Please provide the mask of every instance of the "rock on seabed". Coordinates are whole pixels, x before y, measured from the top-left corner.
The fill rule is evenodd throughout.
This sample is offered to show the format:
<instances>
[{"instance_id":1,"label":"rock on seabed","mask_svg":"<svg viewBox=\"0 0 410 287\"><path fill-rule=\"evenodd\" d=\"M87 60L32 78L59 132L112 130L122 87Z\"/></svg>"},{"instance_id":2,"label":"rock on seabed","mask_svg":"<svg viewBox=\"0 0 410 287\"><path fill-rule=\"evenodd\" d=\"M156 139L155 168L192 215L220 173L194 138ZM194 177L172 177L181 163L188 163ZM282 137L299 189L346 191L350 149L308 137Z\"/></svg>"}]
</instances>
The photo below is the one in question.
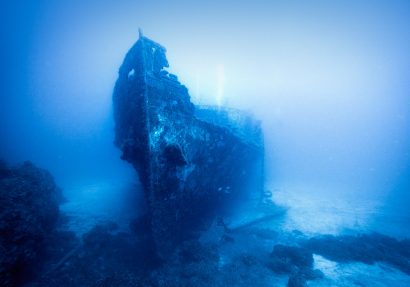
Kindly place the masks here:
<instances>
[{"instance_id":1,"label":"rock on seabed","mask_svg":"<svg viewBox=\"0 0 410 287\"><path fill-rule=\"evenodd\" d=\"M30 272L33 266L38 266L38 264L33 264L38 258L40 249L44 239L51 230L55 227L59 213L59 204L62 199L62 193L55 183L53 177L45 170L38 168L30 162L26 162L18 167L8 167L4 162L0 162L0 169L0 247L0 286L15 286L19 281L24 280L24 275Z\"/></svg>"}]
</instances>

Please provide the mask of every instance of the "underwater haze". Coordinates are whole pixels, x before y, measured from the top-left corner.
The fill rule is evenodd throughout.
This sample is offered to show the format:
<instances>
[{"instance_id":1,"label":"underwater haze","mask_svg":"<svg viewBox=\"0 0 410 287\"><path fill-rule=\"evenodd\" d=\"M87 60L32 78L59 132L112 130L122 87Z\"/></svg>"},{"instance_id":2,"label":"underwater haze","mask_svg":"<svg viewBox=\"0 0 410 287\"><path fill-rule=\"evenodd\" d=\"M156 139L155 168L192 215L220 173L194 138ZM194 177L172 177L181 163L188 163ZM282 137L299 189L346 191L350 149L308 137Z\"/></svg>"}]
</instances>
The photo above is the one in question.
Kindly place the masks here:
<instances>
[{"instance_id":1,"label":"underwater haze","mask_svg":"<svg viewBox=\"0 0 410 287\"><path fill-rule=\"evenodd\" d=\"M130 219L142 212L142 186L132 165L121 159L121 152L114 144L115 134L113 92L119 69L127 52L138 39L138 27L149 38L165 46L171 73L178 75L180 82L187 87L193 104L226 106L249 111L261 122L264 138L265 189L271 192L273 203L286 209L286 214L275 222L275 232L291 233L297 230L307 236L326 234L334 236L376 232L401 240L410 238L410 4L407 0L382 1L349 0L277 1L167 1L163 0L145 1L97 1L18 0L2 2L0 8L1 37L0 158L12 165L28 160L51 172L67 200L60 208L71 218L69 229L79 235L85 234L97 223L113 220L126 227ZM380 283L380 277L370 275L384 270L362 265L338 265L316 250L313 263L330 279L314 286L351 286L356 281L365 286L384 286L396 281L399 287L410 283L409 272L393 271ZM218 266L225 266L221 254ZM271 279L280 286L284 282Z\"/></svg>"}]
</instances>

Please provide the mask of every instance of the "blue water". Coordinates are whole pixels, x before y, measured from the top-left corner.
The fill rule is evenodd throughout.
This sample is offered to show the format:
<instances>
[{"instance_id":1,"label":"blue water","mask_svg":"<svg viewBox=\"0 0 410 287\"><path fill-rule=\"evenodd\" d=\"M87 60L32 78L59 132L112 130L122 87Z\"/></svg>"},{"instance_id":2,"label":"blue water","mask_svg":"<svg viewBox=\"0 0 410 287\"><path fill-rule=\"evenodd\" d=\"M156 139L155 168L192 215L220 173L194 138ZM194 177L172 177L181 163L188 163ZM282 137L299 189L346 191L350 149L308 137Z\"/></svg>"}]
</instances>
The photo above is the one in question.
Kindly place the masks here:
<instances>
[{"instance_id":1,"label":"blue water","mask_svg":"<svg viewBox=\"0 0 410 287\"><path fill-rule=\"evenodd\" d=\"M309 237L323 234L342 235L377 232L399 239L410 238L410 87L408 81L410 69L410 3L406 1L339 1L306 3L302 1L255 1L247 3L233 3L229 1L169 2L123 1L119 3L112 1L18 1L0 3L0 18L2 45L0 49L1 76L0 95L0 157L13 164L29 160L51 172L68 200L59 207L67 219L62 228L73 232L80 238L98 224L115 221L121 232L130 232L129 222L142 213L144 200L136 172L120 158L120 151L113 146L114 128L112 109L112 91L119 67L126 52L137 39L138 27L144 27L145 34L167 46L171 69L189 89L193 102L203 104L222 104L251 111L261 120L265 137L266 189L272 192L272 201L281 212L271 221L262 223L258 228L267 231L264 242L253 240L256 235L242 234L231 247L222 247L220 266L226 266L242 249L259 254L270 252L275 241L293 244L300 234ZM340 264L314 254L314 265L325 273L326 279L309 282L309 286L410 286L410 276L384 264L367 265L359 262ZM229 224L239 225L263 215L265 210L243 212ZM288 278L268 273L265 280L285 286Z\"/></svg>"}]
</instances>

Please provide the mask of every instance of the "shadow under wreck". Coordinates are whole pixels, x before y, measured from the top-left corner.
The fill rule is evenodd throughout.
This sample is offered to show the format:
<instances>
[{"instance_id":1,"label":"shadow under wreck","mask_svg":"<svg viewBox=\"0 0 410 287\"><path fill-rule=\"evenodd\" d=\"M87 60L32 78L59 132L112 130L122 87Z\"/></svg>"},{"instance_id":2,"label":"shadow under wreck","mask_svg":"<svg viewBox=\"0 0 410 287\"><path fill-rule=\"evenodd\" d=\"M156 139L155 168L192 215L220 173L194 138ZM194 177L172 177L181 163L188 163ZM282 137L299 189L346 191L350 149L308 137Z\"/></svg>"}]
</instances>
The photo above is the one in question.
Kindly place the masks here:
<instances>
[{"instance_id":1,"label":"shadow under wreck","mask_svg":"<svg viewBox=\"0 0 410 287\"><path fill-rule=\"evenodd\" d=\"M120 68L113 95L115 125L115 143L122 151L122 158L132 164L137 171L144 190L148 208L146 223L152 236L158 255L163 258L172 252L177 245L186 240L198 237L201 231L209 227L216 216L225 216L240 205L251 205L259 202L263 194L264 154L263 137L260 123L249 114L236 110L217 107L197 107L191 101L187 88L179 82L176 76L167 72L165 68L169 67L165 54L167 49L139 33L140 37L128 52Z\"/></svg>"}]
</instances>

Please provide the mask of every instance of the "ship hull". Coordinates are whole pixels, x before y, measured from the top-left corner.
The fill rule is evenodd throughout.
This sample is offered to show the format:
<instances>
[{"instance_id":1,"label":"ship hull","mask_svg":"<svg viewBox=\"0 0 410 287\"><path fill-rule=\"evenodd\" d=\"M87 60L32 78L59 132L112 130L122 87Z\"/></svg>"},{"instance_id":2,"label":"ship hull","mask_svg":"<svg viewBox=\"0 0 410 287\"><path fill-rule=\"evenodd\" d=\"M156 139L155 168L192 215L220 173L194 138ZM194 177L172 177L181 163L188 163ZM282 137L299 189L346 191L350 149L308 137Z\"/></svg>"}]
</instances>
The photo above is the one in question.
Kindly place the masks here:
<instances>
[{"instance_id":1,"label":"ship hull","mask_svg":"<svg viewBox=\"0 0 410 287\"><path fill-rule=\"evenodd\" d=\"M127 55L121 68L113 95L116 127L116 144L123 152L122 157L133 165L138 172L144 191L148 208L147 217L151 234L156 246L157 253L162 257L169 255L177 245L186 240L198 237L202 231L209 227L216 216L224 216L241 204L248 202L256 203L261 197L263 185L263 141L259 126L255 121L251 140L240 136L227 126L215 124L213 120L221 116L221 110L211 108L205 117L196 113L199 109L192 104L186 87L180 84L176 77L163 72L162 68L155 67L160 58L163 62L159 62L159 66L167 64L165 56L158 56L158 51L165 48L144 37L137 42Z\"/></svg>"}]
</instances>

